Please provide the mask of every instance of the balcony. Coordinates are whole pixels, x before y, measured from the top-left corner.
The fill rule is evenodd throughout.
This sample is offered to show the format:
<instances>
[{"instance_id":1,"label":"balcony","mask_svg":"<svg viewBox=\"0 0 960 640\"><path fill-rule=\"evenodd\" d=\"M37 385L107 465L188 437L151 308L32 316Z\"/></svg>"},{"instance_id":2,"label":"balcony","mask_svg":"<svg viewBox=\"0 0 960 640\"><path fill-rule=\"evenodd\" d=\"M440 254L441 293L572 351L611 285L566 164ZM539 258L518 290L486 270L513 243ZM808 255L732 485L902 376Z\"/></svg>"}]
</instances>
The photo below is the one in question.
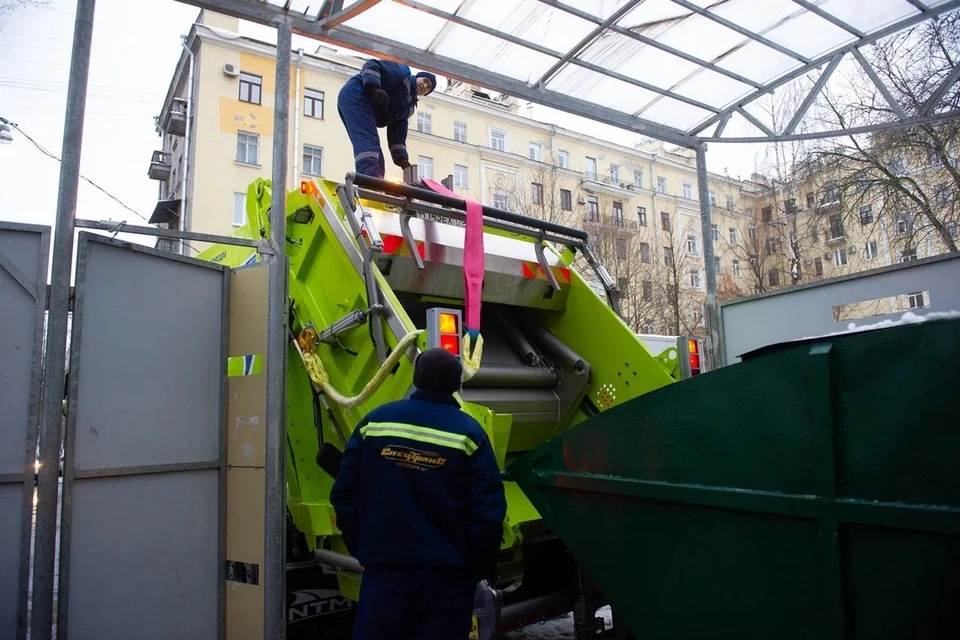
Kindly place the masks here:
<instances>
[{"instance_id":1,"label":"balcony","mask_svg":"<svg viewBox=\"0 0 960 640\"><path fill-rule=\"evenodd\" d=\"M185 136L186 132L186 111L187 103L185 99L179 98L174 98L169 109L164 112L158 119L158 126L162 132L176 136Z\"/></svg>"},{"instance_id":2,"label":"balcony","mask_svg":"<svg viewBox=\"0 0 960 640\"><path fill-rule=\"evenodd\" d=\"M603 231L624 232L635 232L639 231L639 221L635 219L631 220L623 216L606 215L600 216L599 215L591 216L588 214L584 220L584 230L595 233Z\"/></svg>"},{"instance_id":3,"label":"balcony","mask_svg":"<svg viewBox=\"0 0 960 640\"><path fill-rule=\"evenodd\" d=\"M166 181L170 179L172 166L171 163L171 157L169 153L163 151L155 150L153 152L148 171L148 177L152 180Z\"/></svg>"},{"instance_id":4,"label":"balcony","mask_svg":"<svg viewBox=\"0 0 960 640\"><path fill-rule=\"evenodd\" d=\"M637 189L633 183L624 181L619 179L615 180L608 175L599 174L594 172L586 172L582 174L581 183L581 188L586 191L592 193L602 193L618 197L631 197L637 193Z\"/></svg>"}]
</instances>

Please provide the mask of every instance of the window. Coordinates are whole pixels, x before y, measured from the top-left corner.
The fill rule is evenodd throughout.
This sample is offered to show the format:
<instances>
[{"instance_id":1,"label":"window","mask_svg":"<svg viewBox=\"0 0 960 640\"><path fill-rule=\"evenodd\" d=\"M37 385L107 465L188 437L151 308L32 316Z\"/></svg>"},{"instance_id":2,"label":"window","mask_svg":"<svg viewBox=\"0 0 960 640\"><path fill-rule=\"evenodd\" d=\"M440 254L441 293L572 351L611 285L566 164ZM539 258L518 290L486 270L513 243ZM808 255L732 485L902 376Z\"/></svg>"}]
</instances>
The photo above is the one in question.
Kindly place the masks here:
<instances>
[{"instance_id":1,"label":"window","mask_svg":"<svg viewBox=\"0 0 960 640\"><path fill-rule=\"evenodd\" d=\"M812 192L808 192L806 195L806 204L807 208L813 208L815 205L815 194Z\"/></svg>"},{"instance_id":2,"label":"window","mask_svg":"<svg viewBox=\"0 0 960 640\"><path fill-rule=\"evenodd\" d=\"M919 260L918 259L917 249L914 247L908 247L902 250L899 262L902 263Z\"/></svg>"},{"instance_id":3,"label":"window","mask_svg":"<svg viewBox=\"0 0 960 640\"><path fill-rule=\"evenodd\" d=\"M644 184L644 175L642 170L634 170L634 181L635 185L638 189L643 188Z\"/></svg>"},{"instance_id":4,"label":"window","mask_svg":"<svg viewBox=\"0 0 960 640\"><path fill-rule=\"evenodd\" d=\"M766 206L761 209L761 215L763 223L770 223L772 219L772 206Z\"/></svg>"},{"instance_id":5,"label":"window","mask_svg":"<svg viewBox=\"0 0 960 640\"><path fill-rule=\"evenodd\" d=\"M866 260L872 260L876 258L878 254L878 247L876 241L866 241L865 246L864 255Z\"/></svg>"},{"instance_id":6,"label":"window","mask_svg":"<svg viewBox=\"0 0 960 640\"><path fill-rule=\"evenodd\" d=\"M674 255L672 247L664 247L664 260L665 266L672 267L674 264Z\"/></svg>"},{"instance_id":7,"label":"window","mask_svg":"<svg viewBox=\"0 0 960 640\"><path fill-rule=\"evenodd\" d=\"M587 206L588 220L595 221L599 221L599 210L598 201L595 196L591 196L587 198Z\"/></svg>"},{"instance_id":8,"label":"window","mask_svg":"<svg viewBox=\"0 0 960 640\"><path fill-rule=\"evenodd\" d=\"M889 169L891 173L898 175L905 173L905 163L903 158L899 156L895 156L890 159L889 165Z\"/></svg>"},{"instance_id":9,"label":"window","mask_svg":"<svg viewBox=\"0 0 960 640\"><path fill-rule=\"evenodd\" d=\"M734 277L741 277L742 273L740 261L737 259L732 260L732 269Z\"/></svg>"},{"instance_id":10,"label":"window","mask_svg":"<svg viewBox=\"0 0 960 640\"><path fill-rule=\"evenodd\" d=\"M651 263L651 258L650 247L649 243L641 242L640 245L640 258L643 263Z\"/></svg>"},{"instance_id":11,"label":"window","mask_svg":"<svg viewBox=\"0 0 960 640\"><path fill-rule=\"evenodd\" d=\"M652 301L652 281L648 280L644 280L642 283L642 300L647 301Z\"/></svg>"},{"instance_id":12,"label":"window","mask_svg":"<svg viewBox=\"0 0 960 640\"><path fill-rule=\"evenodd\" d=\"M826 187L824 193L824 197L822 202L825 204L829 203L833 203L839 201L839 192L837 188L833 183L829 183Z\"/></svg>"},{"instance_id":13,"label":"window","mask_svg":"<svg viewBox=\"0 0 960 640\"><path fill-rule=\"evenodd\" d=\"M558 153L557 164L559 168L568 169L569 167L569 153L566 151L561 151Z\"/></svg>"},{"instance_id":14,"label":"window","mask_svg":"<svg viewBox=\"0 0 960 640\"><path fill-rule=\"evenodd\" d=\"M765 251L765 255L772 255L777 251L778 247L778 240L775 238L766 238L764 245Z\"/></svg>"},{"instance_id":15,"label":"window","mask_svg":"<svg viewBox=\"0 0 960 640\"><path fill-rule=\"evenodd\" d=\"M897 235L905 235L913 232L913 219L907 214L902 212L895 215L895 227Z\"/></svg>"},{"instance_id":16,"label":"window","mask_svg":"<svg viewBox=\"0 0 960 640\"><path fill-rule=\"evenodd\" d=\"M463 165L454 165L454 187L460 189L469 189L469 178L468 167Z\"/></svg>"},{"instance_id":17,"label":"window","mask_svg":"<svg viewBox=\"0 0 960 640\"><path fill-rule=\"evenodd\" d=\"M624 260L627 256L627 247L625 238L615 238L615 250L617 259Z\"/></svg>"},{"instance_id":18,"label":"window","mask_svg":"<svg viewBox=\"0 0 960 640\"><path fill-rule=\"evenodd\" d=\"M324 101L325 95L323 91L306 88L304 96L304 116L319 119L323 119L324 115Z\"/></svg>"},{"instance_id":19,"label":"window","mask_svg":"<svg viewBox=\"0 0 960 640\"><path fill-rule=\"evenodd\" d=\"M720 239L720 235L719 231L718 224L712 224L712 230L713 240L717 243Z\"/></svg>"},{"instance_id":20,"label":"window","mask_svg":"<svg viewBox=\"0 0 960 640\"><path fill-rule=\"evenodd\" d=\"M420 178L433 179L433 159L425 156L418 156L418 175Z\"/></svg>"},{"instance_id":21,"label":"window","mask_svg":"<svg viewBox=\"0 0 960 640\"><path fill-rule=\"evenodd\" d=\"M839 214L831 216L829 221L830 237L831 240L843 238L844 236L844 230L842 220L842 218Z\"/></svg>"},{"instance_id":22,"label":"window","mask_svg":"<svg viewBox=\"0 0 960 640\"><path fill-rule=\"evenodd\" d=\"M925 308L924 296L923 292L916 292L908 295L908 306L910 309Z\"/></svg>"},{"instance_id":23,"label":"window","mask_svg":"<svg viewBox=\"0 0 960 640\"><path fill-rule=\"evenodd\" d=\"M696 234L691 232L687 234L687 250L688 254L693 255L699 255L698 238Z\"/></svg>"},{"instance_id":24,"label":"window","mask_svg":"<svg viewBox=\"0 0 960 640\"><path fill-rule=\"evenodd\" d=\"M495 190L493 194L493 206L498 209L505 211L510 211L510 205L509 196L504 190Z\"/></svg>"},{"instance_id":25,"label":"window","mask_svg":"<svg viewBox=\"0 0 960 640\"><path fill-rule=\"evenodd\" d=\"M623 298L629 298L629 279L625 277L619 277L617 284Z\"/></svg>"},{"instance_id":26,"label":"window","mask_svg":"<svg viewBox=\"0 0 960 640\"><path fill-rule=\"evenodd\" d=\"M261 104L262 77L244 72L241 72L239 78L239 100L245 102L256 104Z\"/></svg>"},{"instance_id":27,"label":"window","mask_svg":"<svg viewBox=\"0 0 960 640\"><path fill-rule=\"evenodd\" d=\"M620 184L619 170L619 166L615 164L610 164L610 176L611 184L616 185Z\"/></svg>"},{"instance_id":28,"label":"window","mask_svg":"<svg viewBox=\"0 0 960 640\"><path fill-rule=\"evenodd\" d=\"M738 244L738 230L735 228L729 228L729 241L732 246Z\"/></svg>"},{"instance_id":29,"label":"window","mask_svg":"<svg viewBox=\"0 0 960 640\"><path fill-rule=\"evenodd\" d=\"M613 210L614 224L619 227L622 227L624 224L623 211L623 207L622 202L616 202L616 200L613 204Z\"/></svg>"},{"instance_id":30,"label":"window","mask_svg":"<svg viewBox=\"0 0 960 640\"><path fill-rule=\"evenodd\" d=\"M692 184L688 182L681 182L681 194L683 198L688 199L693 199L692 192Z\"/></svg>"},{"instance_id":31,"label":"window","mask_svg":"<svg viewBox=\"0 0 960 640\"><path fill-rule=\"evenodd\" d=\"M258 164L259 135L240 131L237 135L237 146L236 161L240 163L254 165Z\"/></svg>"},{"instance_id":32,"label":"window","mask_svg":"<svg viewBox=\"0 0 960 640\"><path fill-rule=\"evenodd\" d=\"M957 222L953 221L945 223L948 236L952 239L956 239L958 227Z\"/></svg>"},{"instance_id":33,"label":"window","mask_svg":"<svg viewBox=\"0 0 960 640\"><path fill-rule=\"evenodd\" d=\"M751 224L748 228L748 236L751 241L755 242L757 239L757 229L756 225Z\"/></svg>"},{"instance_id":34,"label":"window","mask_svg":"<svg viewBox=\"0 0 960 640\"><path fill-rule=\"evenodd\" d=\"M699 268L695 267L689 270L690 286L695 289L701 289L701 273Z\"/></svg>"},{"instance_id":35,"label":"window","mask_svg":"<svg viewBox=\"0 0 960 640\"><path fill-rule=\"evenodd\" d=\"M942 167L942 161L936 149L936 148L928 150L928 163L931 168L938 168Z\"/></svg>"},{"instance_id":36,"label":"window","mask_svg":"<svg viewBox=\"0 0 960 640\"><path fill-rule=\"evenodd\" d=\"M491 129L490 132L490 148L501 151L506 151L506 132L501 130Z\"/></svg>"},{"instance_id":37,"label":"window","mask_svg":"<svg viewBox=\"0 0 960 640\"><path fill-rule=\"evenodd\" d=\"M792 199L787 200L785 204L785 212L789 215L796 214L797 211L796 200L791 198Z\"/></svg>"},{"instance_id":38,"label":"window","mask_svg":"<svg viewBox=\"0 0 960 640\"><path fill-rule=\"evenodd\" d=\"M871 205L860 207L859 213L859 217L861 225L871 224L874 220Z\"/></svg>"},{"instance_id":39,"label":"window","mask_svg":"<svg viewBox=\"0 0 960 640\"><path fill-rule=\"evenodd\" d=\"M734 199L732 196L727 196L726 203L726 209L731 211L734 210L735 206Z\"/></svg>"},{"instance_id":40,"label":"window","mask_svg":"<svg viewBox=\"0 0 960 640\"><path fill-rule=\"evenodd\" d=\"M531 203L535 205L539 205L543 204L543 185L538 183L531 183Z\"/></svg>"},{"instance_id":41,"label":"window","mask_svg":"<svg viewBox=\"0 0 960 640\"><path fill-rule=\"evenodd\" d=\"M647 226L647 212L645 207L639 206L637 208L637 212L639 223L639 225L644 227Z\"/></svg>"},{"instance_id":42,"label":"window","mask_svg":"<svg viewBox=\"0 0 960 640\"><path fill-rule=\"evenodd\" d=\"M454 132L453 136L455 141L463 143L467 143L467 124L459 121L454 121Z\"/></svg>"},{"instance_id":43,"label":"window","mask_svg":"<svg viewBox=\"0 0 960 640\"><path fill-rule=\"evenodd\" d=\"M714 260L715 273L720 273L721 269L721 258L715 255Z\"/></svg>"},{"instance_id":44,"label":"window","mask_svg":"<svg viewBox=\"0 0 960 640\"><path fill-rule=\"evenodd\" d=\"M538 162L542 161L542 146L538 143L530 142L529 147L528 156L530 160Z\"/></svg>"},{"instance_id":45,"label":"window","mask_svg":"<svg viewBox=\"0 0 960 640\"><path fill-rule=\"evenodd\" d=\"M819 229L817 225L813 224L810 227L810 234L812 242L819 242Z\"/></svg>"},{"instance_id":46,"label":"window","mask_svg":"<svg viewBox=\"0 0 960 640\"><path fill-rule=\"evenodd\" d=\"M823 266L822 259L818 257L815 260L815 274L818 276L823 276L824 272L823 271Z\"/></svg>"},{"instance_id":47,"label":"window","mask_svg":"<svg viewBox=\"0 0 960 640\"><path fill-rule=\"evenodd\" d=\"M561 209L565 211L572 211L572 194L570 190L562 189L560 191L560 197Z\"/></svg>"},{"instance_id":48,"label":"window","mask_svg":"<svg viewBox=\"0 0 960 640\"><path fill-rule=\"evenodd\" d=\"M593 180L597 180L597 159L589 157L585 157L585 172L587 179Z\"/></svg>"},{"instance_id":49,"label":"window","mask_svg":"<svg viewBox=\"0 0 960 640\"><path fill-rule=\"evenodd\" d=\"M241 226L246 224L246 194L235 192L234 194L233 223L234 226Z\"/></svg>"},{"instance_id":50,"label":"window","mask_svg":"<svg viewBox=\"0 0 960 640\"><path fill-rule=\"evenodd\" d=\"M845 249L835 249L834 254L835 266L846 266L848 263L847 257L847 253Z\"/></svg>"},{"instance_id":51,"label":"window","mask_svg":"<svg viewBox=\"0 0 960 640\"><path fill-rule=\"evenodd\" d=\"M768 286L779 286L779 272L775 269L770 269L767 274L768 278Z\"/></svg>"},{"instance_id":52,"label":"window","mask_svg":"<svg viewBox=\"0 0 960 640\"><path fill-rule=\"evenodd\" d=\"M665 177L657 177L657 191L662 194L667 194L667 182Z\"/></svg>"},{"instance_id":53,"label":"window","mask_svg":"<svg viewBox=\"0 0 960 640\"><path fill-rule=\"evenodd\" d=\"M710 204L713 208L717 206L717 197L715 191L709 191L709 200Z\"/></svg>"},{"instance_id":54,"label":"window","mask_svg":"<svg viewBox=\"0 0 960 640\"><path fill-rule=\"evenodd\" d=\"M323 152L322 148L304 144L303 149L303 173L307 175L318 176L322 176L322 166Z\"/></svg>"},{"instance_id":55,"label":"window","mask_svg":"<svg viewBox=\"0 0 960 640\"><path fill-rule=\"evenodd\" d=\"M432 115L424 112L419 112L417 116L417 130L422 133L431 134L432 132Z\"/></svg>"},{"instance_id":56,"label":"window","mask_svg":"<svg viewBox=\"0 0 960 640\"><path fill-rule=\"evenodd\" d=\"M670 231L671 229L670 216L669 212L661 212L661 229L665 231Z\"/></svg>"}]
</instances>

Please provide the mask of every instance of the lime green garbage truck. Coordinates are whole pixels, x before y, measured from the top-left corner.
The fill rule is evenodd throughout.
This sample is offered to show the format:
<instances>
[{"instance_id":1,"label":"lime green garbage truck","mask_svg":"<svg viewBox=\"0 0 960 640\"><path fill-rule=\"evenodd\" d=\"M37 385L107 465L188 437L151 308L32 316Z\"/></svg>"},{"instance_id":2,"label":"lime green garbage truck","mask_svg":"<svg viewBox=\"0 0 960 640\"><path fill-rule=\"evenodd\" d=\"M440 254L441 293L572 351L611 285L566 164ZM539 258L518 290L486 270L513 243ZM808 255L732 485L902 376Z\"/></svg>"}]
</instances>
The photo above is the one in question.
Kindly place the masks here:
<instances>
[{"instance_id":1,"label":"lime green garbage truck","mask_svg":"<svg viewBox=\"0 0 960 640\"><path fill-rule=\"evenodd\" d=\"M585 231L495 208L482 206L483 272L479 340L464 342L464 262L468 215L465 200L416 184L405 184L349 173L342 183L312 179L286 195L284 206L289 274L289 340L286 417L286 489L288 526L296 556L323 568L327 593L336 592L339 603L357 600L363 568L346 552L329 498L341 452L358 422L375 407L405 397L412 389L412 361L420 350L439 345L464 357L468 375L458 396L462 409L480 422L492 443L500 468L589 418L680 379L675 362L657 349L657 358L619 317L618 290L605 268L595 258ZM493 586L501 629L579 606L578 625L596 624L587 596L590 586L567 550L517 485L505 479L508 508L503 528L498 581ZM247 190L247 222L234 235L257 240L270 237L271 182L258 178ZM235 268L256 263L263 257L250 247L214 245L199 257Z\"/></svg>"}]
</instances>

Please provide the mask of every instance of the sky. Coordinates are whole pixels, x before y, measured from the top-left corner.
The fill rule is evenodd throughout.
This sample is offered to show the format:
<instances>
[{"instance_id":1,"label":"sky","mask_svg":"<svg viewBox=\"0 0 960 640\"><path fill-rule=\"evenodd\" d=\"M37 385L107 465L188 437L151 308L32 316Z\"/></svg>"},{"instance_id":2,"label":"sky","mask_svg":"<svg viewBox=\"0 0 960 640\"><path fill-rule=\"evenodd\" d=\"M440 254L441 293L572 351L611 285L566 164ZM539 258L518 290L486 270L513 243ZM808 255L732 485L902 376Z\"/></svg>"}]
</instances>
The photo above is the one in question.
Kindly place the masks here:
<instances>
[{"instance_id":1,"label":"sky","mask_svg":"<svg viewBox=\"0 0 960 640\"><path fill-rule=\"evenodd\" d=\"M151 153L162 144L153 126L181 52L180 35L186 35L200 10L174 0L97 0L80 173L116 197L116 201L81 178L76 217L146 224L157 201L158 183L146 177ZM27 7L7 13L0 27L0 114L58 158L61 153L75 6L75 0L52 0L44 7ZM60 163L46 156L15 130L13 144L0 145L0 183L4 196L0 219L54 226ZM708 167L712 172L749 177L761 145L713 144L707 152ZM590 135L623 141L623 131L538 106L532 110L533 116ZM241 34L275 43L275 30L257 25L241 24ZM320 42L294 35L293 45L313 53ZM152 245L152 238L121 234L119 238Z\"/></svg>"}]
</instances>

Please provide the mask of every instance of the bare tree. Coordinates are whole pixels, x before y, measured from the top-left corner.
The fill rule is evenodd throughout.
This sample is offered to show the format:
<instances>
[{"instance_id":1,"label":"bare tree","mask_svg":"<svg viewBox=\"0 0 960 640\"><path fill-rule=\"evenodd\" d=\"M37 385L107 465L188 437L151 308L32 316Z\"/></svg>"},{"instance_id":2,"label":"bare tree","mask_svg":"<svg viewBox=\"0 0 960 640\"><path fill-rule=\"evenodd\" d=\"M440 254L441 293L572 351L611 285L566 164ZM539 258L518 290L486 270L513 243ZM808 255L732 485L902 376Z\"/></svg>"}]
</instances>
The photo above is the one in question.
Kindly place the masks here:
<instances>
[{"instance_id":1,"label":"bare tree","mask_svg":"<svg viewBox=\"0 0 960 640\"><path fill-rule=\"evenodd\" d=\"M846 218L856 220L863 213L865 223L876 224L882 222L893 229L901 248L915 247L929 238L948 251L957 251L957 226L960 221L960 164L960 120L954 119L879 132L872 135L854 135L821 143L812 151L811 160L816 169L830 180L823 186L820 202L840 202L836 210ZM864 57L907 117L960 108L960 87L949 83L949 76L960 61L960 15L955 12L924 23L880 42ZM816 116L834 126L852 127L889 121L897 117L896 112L863 69L849 79L851 88L841 94L826 91Z\"/></svg>"}]
</instances>

